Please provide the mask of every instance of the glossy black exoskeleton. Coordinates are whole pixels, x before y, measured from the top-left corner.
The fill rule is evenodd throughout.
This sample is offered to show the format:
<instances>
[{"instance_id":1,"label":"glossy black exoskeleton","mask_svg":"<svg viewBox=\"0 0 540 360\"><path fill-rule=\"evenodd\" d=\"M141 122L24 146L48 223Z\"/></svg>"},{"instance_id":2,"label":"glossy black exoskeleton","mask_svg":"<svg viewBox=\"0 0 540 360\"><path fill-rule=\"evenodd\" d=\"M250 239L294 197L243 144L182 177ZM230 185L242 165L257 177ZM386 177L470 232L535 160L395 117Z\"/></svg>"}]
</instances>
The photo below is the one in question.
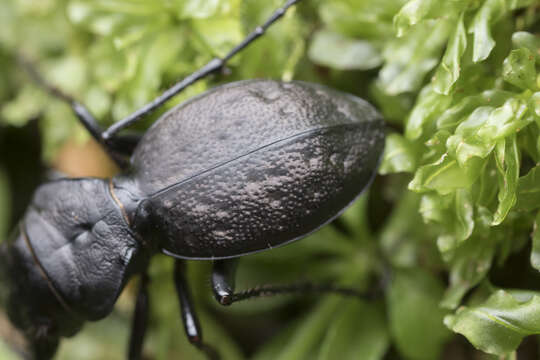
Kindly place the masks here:
<instances>
[{"instance_id":1,"label":"glossy black exoskeleton","mask_svg":"<svg viewBox=\"0 0 540 360\"><path fill-rule=\"evenodd\" d=\"M218 87L175 107L159 118L133 147L114 133L138 117L140 113L103 133L84 107L45 83L34 73L35 78L54 94L71 103L76 114L91 133L126 170L123 175L110 179L85 178L54 180L39 187L26 213L10 240L0 248L4 274L9 282L8 313L11 321L25 333L32 345L35 359L47 359L53 356L60 338L74 335L86 321L98 320L109 314L128 279L137 274L144 275L137 304L129 355L130 359L139 359L147 318L146 268L152 255L161 252L179 259L174 275L188 338L211 358L218 358L215 350L203 342L183 274L182 259L214 260L212 283L216 298L224 305L234 302L234 258L285 244L303 237L332 220L363 191L373 177L383 150L384 136L383 121L373 107L359 98L318 85L302 82L285 83L267 80L242 81ZM264 25L230 54L237 52L256 38L295 1L290 1ZM225 60L214 60L175 91L222 67ZM164 94L142 112L147 112L158 106L172 95ZM127 155L129 163L122 161Z\"/></svg>"}]
</instances>

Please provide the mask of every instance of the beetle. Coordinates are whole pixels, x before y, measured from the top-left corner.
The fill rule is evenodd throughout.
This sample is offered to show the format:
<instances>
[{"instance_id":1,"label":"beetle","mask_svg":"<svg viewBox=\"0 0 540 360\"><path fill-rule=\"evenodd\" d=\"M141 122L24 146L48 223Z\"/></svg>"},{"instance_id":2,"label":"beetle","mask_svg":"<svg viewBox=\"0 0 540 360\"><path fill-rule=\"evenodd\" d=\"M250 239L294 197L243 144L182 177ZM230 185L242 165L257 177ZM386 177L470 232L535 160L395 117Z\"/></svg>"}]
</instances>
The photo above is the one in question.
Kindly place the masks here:
<instances>
[{"instance_id":1,"label":"beetle","mask_svg":"<svg viewBox=\"0 0 540 360\"><path fill-rule=\"evenodd\" d=\"M189 340L211 359L220 357L215 349L204 342L185 277L185 260L213 260L212 288L218 303L225 305L266 292L281 292L284 288L272 287L235 294L234 277L239 257L286 244L304 237L337 217L368 185L376 172L384 146L384 123L378 112L363 99L320 85L298 81L246 80L219 86L176 106L162 116L139 138L128 138L118 133L196 81L222 69L228 60L259 37L298 0L289 0L225 57L215 59L130 116L103 131L85 106L44 81L24 57L19 59L36 81L53 95L69 103L82 124L124 171L111 179L87 178L53 180L38 187L24 216L8 241L0 247L1 269L9 285L7 304L9 318L28 337L35 359L52 359L61 338L75 335L86 321L95 321L108 316L128 280L139 274L142 280L136 304L128 358L140 359L148 316L148 265L153 255L162 253L176 258L174 274L184 326ZM327 287L329 291L346 292L346 289Z\"/></svg>"}]
</instances>

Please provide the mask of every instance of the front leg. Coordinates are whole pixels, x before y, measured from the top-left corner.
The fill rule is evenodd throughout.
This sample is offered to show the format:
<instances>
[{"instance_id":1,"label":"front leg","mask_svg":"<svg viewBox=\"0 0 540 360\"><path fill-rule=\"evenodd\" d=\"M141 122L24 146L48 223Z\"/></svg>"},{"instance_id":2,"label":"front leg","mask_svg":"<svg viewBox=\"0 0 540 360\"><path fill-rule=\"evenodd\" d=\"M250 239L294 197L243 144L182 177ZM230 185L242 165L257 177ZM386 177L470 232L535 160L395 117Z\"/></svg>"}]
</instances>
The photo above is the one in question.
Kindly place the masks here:
<instances>
[{"instance_id":1,"label":"front leg","mask_svg":"<svg viewBox=\"0 0 540 360\"><path fill-rule=\"evenodd\" d=\"M148 288L149 278L145 270L141 275L139 292L137 297L130 339L128 353L128 360L140 360L142 357L142 351L148 323L149 311L149 303Z\"/></svg>"},{"instance_id":2,"label":"front leg","mask_svg":"<svg viewBox=\"0 0 540 360\"><path fill-rule=\"evenodd\" d=\"M184 261L180 260L176 260L175 263L174 277L176 289L180 304L182 318L187 337L190 342L206 354L207 358L211 360L216 360L220 359L218 352L211 346L203 342L202 331L193 304L189 288L188 288L185 276L186 267Z\"/></svg>"}]
</instances>

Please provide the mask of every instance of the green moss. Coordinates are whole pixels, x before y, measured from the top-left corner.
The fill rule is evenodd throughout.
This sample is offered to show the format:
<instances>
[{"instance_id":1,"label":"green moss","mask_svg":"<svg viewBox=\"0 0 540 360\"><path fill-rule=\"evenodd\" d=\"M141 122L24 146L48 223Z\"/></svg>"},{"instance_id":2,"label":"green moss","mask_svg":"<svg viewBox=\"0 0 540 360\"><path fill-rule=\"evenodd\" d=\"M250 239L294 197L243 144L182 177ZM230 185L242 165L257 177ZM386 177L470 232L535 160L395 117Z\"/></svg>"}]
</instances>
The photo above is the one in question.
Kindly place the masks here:
<instances>
[{"instance_id":1,"label":"green moss","mask_svg":"<svg viewBox=\"0 0 540 360\"><path fill-rule=\"evenodd\" d=\"M300 242L241 260L238 289L266 282L286 283L293 279L332 280L363 290L370 288L370 278L381 278L389 265L395 274L387 288L388 295L370 304L355 305L321 297L286 297L255 301L222 310L212 303L208 281L208 263L190 264L190 276L207 338L220 346L227 359L238 359L245 350L260 358L337 358L341 348L345 357L365 356L379 360L390 350L407 359L434 359L444 352L453 331L465 335L476 348L501 356L510 356L525 335L540 333L537 285L531 272L513 271L509 257L538 270L538 187L536 171L540 155L539 7L535 0L306 0L292 10L262 38L231 61L229 74L206 79L182 93L140 126L148 126L162 111L220 82L263 77L288 80L293 78L321 83L360 95L378 106L391 124L381 171L370 192L341 219L345 234L330 226ZM111 124L152 99L174 81L194 71L215 56L223 55L282 1L102 0L3 0L0 9L0 126L21 126L40 114L45 161L52 161L60 145L77 134L76 120L67 108L35 86L13 60L15 51L31 57L48 79L89 106L104 125ZM170 273L170 260L156 257L152 268L153 320L145 352L157 358L203 358L184 341ZM129 287L111 318L91 327L62 347L61 358L75 358L82 347L111 358L123 358L134 293ZM527 300L498 289L518 287L527 289ZM0 194L0 234L8 216ZM372 324L380 336L375 341L362 322ZM528 247L533 232L532 255ZM253 336L243 336L242 327ZM371 345L359 349L359 342Z\"/></svg>"}]
</instances>

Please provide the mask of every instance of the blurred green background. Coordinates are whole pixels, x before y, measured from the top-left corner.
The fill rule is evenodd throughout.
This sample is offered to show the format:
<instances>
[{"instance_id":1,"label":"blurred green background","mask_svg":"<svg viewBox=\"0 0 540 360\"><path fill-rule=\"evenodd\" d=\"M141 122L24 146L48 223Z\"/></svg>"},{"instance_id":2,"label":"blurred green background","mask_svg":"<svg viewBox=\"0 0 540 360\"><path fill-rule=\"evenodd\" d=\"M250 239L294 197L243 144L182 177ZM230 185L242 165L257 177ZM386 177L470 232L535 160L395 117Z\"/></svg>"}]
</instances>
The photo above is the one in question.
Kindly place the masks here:
<instances>
[{"instance_id":1,"label":"blurred green background","mask_svg":"<svg viewBox=\"0 0 540 360\"><path fill-rule=\"evenodd\" d=\"M136 128L141 132L168 108L221 83L250 78L297 79L320 83L363 97L375 105L388 121L385 157L373 187L337 221L308 238L282 248L241 258L237 288L242 289L264 283L286 284L295 281L333 282L361 290L372 289L390 268L392 276L381 298L370 302L336 296L308 295L259 299L222 308L211 299L209 262L190 262L188 271L206 340L219 348L225 359L492 359L539 359L540 309L540 232L535 224L540 220L540 83L540 2L532 0L303 0L262 38L230 61L227 73L205 79L186 90ZM13 59L18 52L37 62L40 72L50 81L88 106L104 127L120 119L216 56L222 56L283 2L252 0L1 0L0 5L0 242L22 215L36 186L46 178L47 169L55 168L74 176L111 176L115 170L71 114L69 107L41 91ZM151 266L151 323L144 351L146 359L204 359L185 339L172 280L172 259L156 255ZM129 283L112 314L103 321L88 324L79 335L63 341L57 359L124 359L138 279ZM0 359L15 359L19 341L0 310Z\"/></svg>"}]
</instances>

